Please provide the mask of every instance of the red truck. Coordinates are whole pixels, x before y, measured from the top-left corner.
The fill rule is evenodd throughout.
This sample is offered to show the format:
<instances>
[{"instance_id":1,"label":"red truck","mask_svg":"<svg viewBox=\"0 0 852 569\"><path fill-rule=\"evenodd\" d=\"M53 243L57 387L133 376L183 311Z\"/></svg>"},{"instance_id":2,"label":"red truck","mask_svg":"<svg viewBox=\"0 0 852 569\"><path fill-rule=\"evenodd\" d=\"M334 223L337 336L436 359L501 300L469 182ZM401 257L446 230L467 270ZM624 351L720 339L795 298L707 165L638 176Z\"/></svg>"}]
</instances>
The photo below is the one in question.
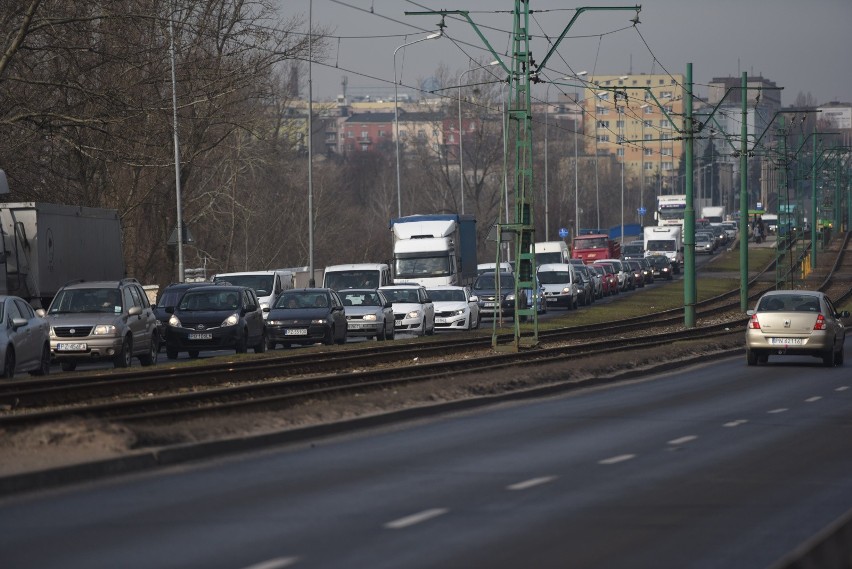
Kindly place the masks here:
<instances>
[{"instance_id":1,"label":"red truck","mask_svg":"<svg viewBox=\"0 0 852 569\"><path fill-rule=\"evenodd\" d=\"M590 234L588 235L581 235L574 238L572 252L572 258L582 259L587 264L591 264L601 259L621 259L621 247L619 242L611 239L605 234Z\"/></svg>"}]
</instances>

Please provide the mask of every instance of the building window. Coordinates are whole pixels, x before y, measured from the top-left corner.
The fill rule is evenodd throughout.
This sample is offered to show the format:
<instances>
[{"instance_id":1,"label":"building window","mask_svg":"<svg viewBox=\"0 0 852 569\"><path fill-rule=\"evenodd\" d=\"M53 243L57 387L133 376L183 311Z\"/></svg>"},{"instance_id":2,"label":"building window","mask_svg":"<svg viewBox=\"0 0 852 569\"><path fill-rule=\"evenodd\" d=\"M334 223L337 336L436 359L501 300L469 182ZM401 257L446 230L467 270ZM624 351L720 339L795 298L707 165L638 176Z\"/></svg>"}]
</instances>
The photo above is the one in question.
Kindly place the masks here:
<instances>
[{"instance_id":1,"label":"building window","mask_svg":"<svg viewBox=\"0 0 852 569\"><path fill-rule=\"evenodd\" d=\"M608 121L597 121L597 128L599 128L608 129L610 126L610 122Z\"/></svg>"},{"instance_id":2,"label":"building window","mask_svg":"<svg viewBox=\"0 0 852 569\"><path fill-rule=\"evenodd\" d=\"M598 99L602 101L608 101L609 99L609 92L601 92L597 94Z\"/></svg>"},{"instance_id":3,"label":"building window","mask_svg":"<svg viewBox=\"0 0 852 569\"><path fill-rule=\"evenodd\" d=\"M659 79L658 82L659 85L663 85L665 84L664 79Z\"/></svg>"},{"instance_id":4,"label":"building window","mask_svg":"<svg viewBox=\"0 0 852 569\"><path fill-rule=\"evenodd\" d=\"M661 91L660 93L660 97L663 98L671 98L672 96L672 92L670 91Z\"/></svg>"},{"instance_id":5,"label":"building window","mask_svg":"<svg viewBox=\"0 0 852 569\"><path fill-rule=\"evenodd\" d=\"M652 121L650 120L644 120L643 123L645 127L652 127Z\"/></svg>"},{"instance_id":6,"label":"building window","mask_svg":"<svg viewBox=\"0 0 852 569\"><path fill-rule=\"evenodd\" d=\"M662 128L670 128L670 122L666 119L664 119L659 121L659 126Z\"/></svg>"},{"instance_id":7,"label":"building window","mask_svg":"<svg viewBox=\"0 0 852 569\"><path fill-rule=\"evenodd\" d=\"M369 135L369 131L365 130L362 130L360 134L360 137L363 139L367 138Z\"/></svg>"},{"instance_id":8,"label":"building window","mask_svg":"<svg viewBox=\"0 0 852 569\"><path fill-rule=\"evenodd\" d=\"M622 157L624 157L624 148L618 148L617 151L617 156Z\"/></svg>"},{"instance_id":9,"label":"building window","mask_svg":"<svg viewBox=\"0 0 852 569\"><path fill-rule=\"evenodd\" d=\"M651 148L644 148L643 151L644 155L647 156L652 156L653 154L653 149Z\"/></svg>"},{"instance_id":10,"label":"building window","mask_svg":"<svg viewBox=\"0 0 852 569\"><path fill-rule=\"evenodd\" d=\"M367 144L362 144L361 146L361 150L363 151L367 151L369 149L369 145Z\"/></svg>"},{"instance_id":11,"label":"building window","mask_svg":"<svg viewBox=\"0 0 852 569\"><path fill-rule=\"evenodd\" d=\"M596 108L596 113L599 115L607 115L609 111L609 109L605 107L599 106L597 107Z\"/></svg>"},{"instance_id":12,"label":"building window","mask_svg":"<svg viewBox=\"0 0 852 569\"><path fill-rule=\"evenodd\" d=\"M625 121L623 120L620 120L616 121L616 128L621 129L623 129L625 126Z\"/></svg>"},{"instance_id":13,"label":"building window","mask_svg":"<svg viewBox=\"0 0 852 569\"><path fill-rule=\"evenodd\" d=\"M662 170L667 171L671 171L672 169L672 162L667 161L663 161L661 166Z\"/></svg>"},{"instance_id":14,"label":"building window","mask_svg":"<svg viewBox=\"0 0 852 569\"><path fill-rule=\"evenodd\" d=\"M673 152L671 148L664 148L663 150L662 148L661 155L664 156L672 156L673 154Z\"/></svg>"},{"instance_id":15,"label":"building window","mask_svg":"<svg viewBox=\"0 0 852 569\"><path fill-rule=\"evenodd\" d=\"M655 165L654 162L647 162L647 160L644 164L644 169L647 170L653 170Z\"/></svg>"},{"instance_id":16,"label":"building window","mask_svg":"<svg viewBox=\"0 0 852 569\"><path fill-rule=\"evenodd\" d=\"M346 138L353 138L354 136L354 135L353 131L346 131Z\"/></svg>"},{"instance_id":17,"label":"building window","mask_svg":"<svg viewBox=\"0 0 852 569\"><path fill-rule=\"evenodd\" d=\"M609 142L610 140L609 135L598 135L597 137L597 141L600 142Z\"/></svg>"},{"instance_id":18,"label":"building window","mask_svg":"<svg viewBox=\"0 0 852 569\"><path fill-rule=\"evenodd\" d=\"M449 143L454 144L455 142L455 138L454 134L449 134L448 141Z\"/></svg>"},{"instance_id":19,"label":"building window","mask_svg":"<svg viewBox=\"0 0 852 569\"><path fill-rule=\"evenodd\" d=\"M383 130L379 130L378 132L378 136L380 137L384 137L386 136L386 132Z\"/></svg>"},{"instance_id":20,"label":"building window","mask_svg":"<svg viewBox=\"0 0 852 569\"><path fill-rule=\"evenodd\" d=\"M426 138L426 134L424 129L423 131L422 129L417 131L417 137L420 139L424 139Z\"/></svg>"}]
</instances>

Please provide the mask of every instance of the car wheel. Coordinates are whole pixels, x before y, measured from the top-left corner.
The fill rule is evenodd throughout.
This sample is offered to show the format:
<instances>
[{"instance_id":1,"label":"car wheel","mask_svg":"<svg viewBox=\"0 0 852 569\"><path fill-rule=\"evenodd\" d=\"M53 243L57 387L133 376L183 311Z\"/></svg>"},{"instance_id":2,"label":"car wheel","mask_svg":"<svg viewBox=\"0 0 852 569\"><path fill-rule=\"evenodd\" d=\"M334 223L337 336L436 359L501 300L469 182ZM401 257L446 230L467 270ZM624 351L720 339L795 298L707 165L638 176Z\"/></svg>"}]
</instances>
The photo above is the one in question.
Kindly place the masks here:
<instances>
[{"instance_id":1,"label":"car wheel","mask_svg":"<svg viewBox=\"0 0 852 569\"><path fill-rule=\"evenodd\" d=\"M746 353L747 365L752 366L758 365L757 364L757 355L754 351L750 350L747 350Z\"/></svg>"},{"instance_id":2,"label":"car wheel","mask_svg":"<svg viewBox=\"0 0 852 569\"><path fill-rule=\"evenodd\" d=\"M235 345L235 349L236 353L247 353L247 338L248 334L247 330L243 330L242 334L237 340Z\"/></svg>"},{"instance_id":3,"label":"car wheel","mask_svg":"<svg viewBox=\"0 0 852 569\"><path fill-rule=\"evenodd\" d=\"M14 351L11 345L7 346L6 354L4 364L2 370L0 373L0 377L5 378L13 378L15 371L15 356Z\"/></svg>"},{"instance_id":4,"label":"car wheel","mask_svg":"<svg viewBox=\"0 0 852 569\"><path fill-rule=\"evenodd\" d=\"M77 362L75 361L65 361L61 362L61 369L64 371L68 372L73 371L75 370L77 366Z\"/></svg>"},{"instance_id":5,"label":"car wheel","mask_svg":"<svg viewBox=\"0 0 852 569\"><path fill-rule=\"evenodd\" d=\"M834 365L840 367L838 366L842 366L844 363L844 353L842 347L841 350L835 353L834 361Z\"/></svg>"},{"instance_id":6,"label":"car wheel","mask_svg":"<svg viewBox=\"0 0 852 569\"><path fill-rule=\"evenodd\" d=\"M834 351L830 349L830 351L822 355L823 365L826 367L834 367L835 356Z\"/></svg>"},{"instance_id":7,"label":"car wheel","mask_svg":"<svg viewBox=\"0 0 852 569\"><path fill-rule=\"evenodd\" d=\"M125 337L119 352L113 358L115 368L126 368L131 365L132 349L132 344L129 338Z\"/></svg>"},{"instance_id":8,"label":"car wheel","mask_svg":"<svg viewBox=\"0 0 852 569\"><path fill-rule=\"evenodd\" d=\"M158 356L159 350L159 343L158 334L155 333L152 337L149 352L139 358L142 366L150 366L156 364Z\"/></svg>"},{"instance_id":9,"label":"car wheel","mask_svg":"<svg viewBox=\"0 0 852 569\"><path fill-rule=\"evenodd\" d=\"M334 341L334 328L335 327L331 326L326 334L326 335L323 340L323 344L326 345L333 345Z\"/></svg>"},{"instance_id":10,"label":"car wheel","mask_svg":"<svg viewBox=\"0 0 852 569\"><path fill-rule=\"evenodd\" d=\"M166 350L166 355L168 359L173 360L177 359L178 357L178 351L177 349L169 348L167 345Z\"/></svg>"},{"instance_id":11,"label":"car wheel","mask_svg":"<svg viewBox=\"0 0 852 569\"><path fill-rule=\"evenodd\" d=\"M341 345L345 344L347 339L348 329L348 328L343 327L343 332L341 338L337 339L335 339L335 343L339 345Z\"/></svg>"},{"instance_id":12,"label":"car wheel","mask_svg":"<svg viewBox=\"0 0 852 569\"><path fill-rule=\"evenodd\" d=\"M49 374L51 361L50 350L49 345L45 344L43 347L40 361L39 363L39 367L29 373L35 376L41 376Z\"/></svg>"},{"instance_id":13,"label":"car wheel","mask_svg":"<svg viewBox=\"0 0 852 569\"><path fill-rule=\"evenodd\" d=\"M263 353L267 350L267 345L266 332L264 331L261 336L260 340L253 348L254 353Z\"/></svg>"},{"instance_id":14,"label":"car wheel","mask_svg":"<svg viewBox=\"0 0 852 569\"><path fill-rule=\"evenodd\" d=\"M424 331L425 335L433 335L435 331L434 325L434 321L431 328L426 328L426 323L424 317Z\"/></svg>"},{"instance_id":15,"label":"car wheel","mask_svg":"<svg viewBox=\"0 0 852 569\"><path fill-rule=\"evenodd\" d=\"M193 359L198 358L199 356L199 350L189 350L188 352L188 356Z\"/></svg>"},{"instance_id":16,"label":"car wheel","mask_svg":"<svg viewBox=\"0 0 852 569\"><path fill-rule=\"evenodd\" d=\"M275 341L271 340L267 340L267 350L274 350L277 344Z\"/></svg>"},{"instance_id":17,"label":"car wheel","mask_svg":"<svg viewBox=\"0 0 852 569\"><path fill-rule=\"evenodd\" d=\"M395 324L391 326L390 332L386 334L387 339L392 340L396 339L395 338Z\"/></svg>"},{"instance_id":18,"label":"car wheel","mask_svg":"<svg viewBox=\"0 0 852 569\"><path fill-rule=\"evenodd\" d=\"M383 341L387 340L386 327L384 323L383 324L377 333L376 338L377 341Z\"/></svg>"}]
</instances>

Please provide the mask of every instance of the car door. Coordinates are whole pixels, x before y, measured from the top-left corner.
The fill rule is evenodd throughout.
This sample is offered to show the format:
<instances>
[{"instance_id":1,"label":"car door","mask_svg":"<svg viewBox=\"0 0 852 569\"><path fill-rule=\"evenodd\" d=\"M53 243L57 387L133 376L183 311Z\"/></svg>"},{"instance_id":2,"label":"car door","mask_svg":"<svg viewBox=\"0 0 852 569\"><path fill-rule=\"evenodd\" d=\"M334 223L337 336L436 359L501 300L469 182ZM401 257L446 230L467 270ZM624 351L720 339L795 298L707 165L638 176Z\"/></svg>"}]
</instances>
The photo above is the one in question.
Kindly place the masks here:
<instances>
[{"instance_id":1,"label":"car door","mask_svg":"<svg viewBox=\"0 0 852 569\"><path fill-rule=\"evenodd\" d=\"M470 312L470 319L471 327L476 327L479 321L479 306L477 300L473 300L473 296L470 287L464 287L464 292L466 301L468 305Z\"/></svg>"},{"instance_id":2,"label":"car door","mask_svg":"<svg viewBox=\"0 0 852 569\"><path fill-rule=\"evenodd\" d=\"M48 338L46 331L45 321L37 316L31 306L21 299L15 298L14 303L21 318L27 320L27 325L18 331L24 331L24 340L18 349L17 359L19 369L25 365L29 368L37 367L37 363L41 361L42 348L45 342Z\"/></svg>"},{"instance_id":3,"label":"car door","mask_svg":"<svg viewBox=\"0 0 852 569\"><path fill-rule=\"evenodd\" d=\"M338 331L338 335L341 339L345 339L348 328L345 312L345 306L336 292L330 290L331 304L330 309L332 317L335 323L335 330Z\"/></svg>"},{"instance_id":4,"label":"car door","mask_svg":"<svg viewBox=\"0 0 852 569\"><path fill-rule=\"evenodd\" d=\"M29 323L21 327L16 328L13 324L13 320L27 319L22 314L12 298L7 298L4 306L5 319L4 323L10 342L14 347L16 363L16 368L20 369L29 363L32 358L32 331Z\"/></svg>"},{"instance_id":5,"label":"car door","mask_svg":"<svg viewBox=\"0 0 852 569\"><path fill-rule=\"evenodd\" d=\"M126 287L123 292L125 308L125 315L132 307L138 307L141 313L127 317L127 324L131 331L133 339L133 353L146 353L150 348L150 324L146 308L142 301L143 292L135 286L131 285Z\"/></svg>"},{"instance_id":6,"label":"car door","mask_svg":"<svg viewBox=\"0 0 852 569\"><path fill-rule=\"evenodd\" d=\"M435 316L434 305L426 292L425 288L420 288L418 292L421 305L424 311L424 329L434 329L435 321Z\"/></svg>"},{"instance_id":7,"label":"car door","mask_svg":"<svg viewBox=\"0 0 852 569\"><path fill-rule=\"evenodd\" d=\"M244 288L242 295L242 303L245 321L248 332L248 342L249 346L255 345L263 335L263 330L264 322L262 312L259 305L259 300L254 290L249 288Z\"/></svg>"}]
</instances>

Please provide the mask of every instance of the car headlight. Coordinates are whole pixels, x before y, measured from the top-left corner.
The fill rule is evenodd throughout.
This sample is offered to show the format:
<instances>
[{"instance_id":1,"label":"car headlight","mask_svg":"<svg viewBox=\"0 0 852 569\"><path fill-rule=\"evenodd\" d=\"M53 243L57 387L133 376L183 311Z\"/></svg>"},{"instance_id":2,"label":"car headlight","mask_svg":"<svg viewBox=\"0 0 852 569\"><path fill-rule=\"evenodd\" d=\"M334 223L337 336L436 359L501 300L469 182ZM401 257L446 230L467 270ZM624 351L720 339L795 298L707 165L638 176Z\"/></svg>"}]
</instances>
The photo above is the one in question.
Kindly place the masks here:
<instances>
[{"instance_id":1,"label":"car headlight","mask_svg":"<svg viewBox=\"0 0 852 569\"><path fill-rule=\"evenodd\" d=\"M505 300L508 301L514 301L515 299L515 295L513 294L508 294L505 296Z\"/></svg>"},{"instance_id":2,"label":"car headlight","mask_svg":"<svg viewBox=\"0 0 852 569\"><path fill-rule=\"evenodd\" d=\"M49 337L52 338L57 338L53 327L50 327L49 332Z\"/></svg>"},{"instance_id":3,"label":"car headlight","mask_svg":"<svg viewBox=\"0 0 852 569\"><path fill-rule=\"evenodd\" d=\"M365 316L364 314L363 320L368 321L376 321L377 319L376 315L374 314L366 314Z\"/></svg>"},{"instance_id":4,"label":"car headlight","mask_svg":"<svg viewBox=\"0 0 852 569\"><path fill-rule=\"evenodd\" d=\"M322 325L326 324L327 322L326 318L320 318L318 319L313 319L311 322L311 324L315 324Z\"/></svg>"},{"instance_id":5,"label":"car headlight","mask_svg":"<svg viewBox=\"0 0 852 569\"><path fill-rule=\"evenodd\" d=\"M234 313L229 316L222 322L221 327L225 327L234 326L238 323L239 319L238 314Z\"/></svg>"},{"instance_id":6,"label":"car headlight","mask_svg":"<svg viewBox=\"0 0 852 569\"><path fill-rule=\"evenodd\" d=\"M408 312L405 317L411 319L415 319L420 317L420 311L418 310L415 310Z\"/></svg>"},{"instance_id":7,"label":"car headlight","mask_svg":"<svg viewBox=\"0 0 852 569\"><path fill-rule=\"evenodd\" d=\"M465 314L465 309L458 309L452 313L452 316L461 316Z\"/></svg>"},{"instance_id":8,"label":"car headlight","mask_svg":"<svg viewBox=\"0 0 852 569\"><path fill-rule=\"evenodd\" d=\"M168 321L168 325L172 327L182 327L182 325L180 321L176 315L172 314L169 319Z\"/></svg>"},{"instance_id":9,"label":"car headlight","mask_svg":"<svg viewBox=\"0 0 852 569\"><path fill-rule=\"evenodd\" d=\"M92 331L92 335L116 335L116 327L113 325L108 325L102 324L94 327Z\"/></svg>"},{"instance_id":10,"label":"car headlight","mask_svg":"<svg viewBox=\"0 0 852 569\"><path fill-rule=\"evenodd\" d=\"M565 294L571 294L572 292L572 291L569 287L565 287L562 289L562 293Z\"/></svg>"}]
</instances>

